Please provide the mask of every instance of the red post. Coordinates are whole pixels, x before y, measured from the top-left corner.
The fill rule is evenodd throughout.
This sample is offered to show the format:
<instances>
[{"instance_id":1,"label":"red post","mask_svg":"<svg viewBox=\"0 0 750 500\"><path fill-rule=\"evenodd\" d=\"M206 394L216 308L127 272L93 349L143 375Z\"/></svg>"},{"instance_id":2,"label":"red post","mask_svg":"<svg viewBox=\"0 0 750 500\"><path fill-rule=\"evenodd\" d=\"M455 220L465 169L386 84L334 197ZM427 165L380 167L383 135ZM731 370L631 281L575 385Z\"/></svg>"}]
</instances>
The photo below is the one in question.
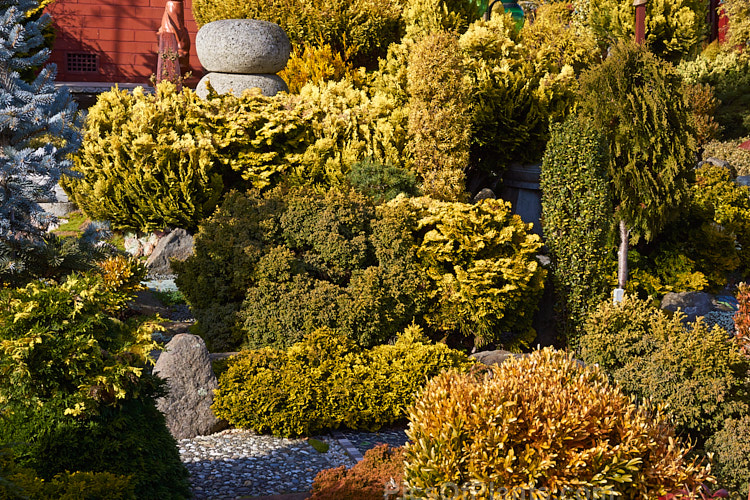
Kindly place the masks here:
<instances>
[{"instance_id":1,"label":"red post","mask_svg":"<svg viewBox=\"0 0 750 500\"><path fill-rule=\"evenodd\" d=\"M170 32L162 32L158 34L159 43L156 78L157 83L163 80L169 80L178 84L178 91L181 90L180 77L181 75L178 52L178 41L174 33Z\"/></svg>"},{"instance_id":2,"label":"red post","mask_svg":"<svg viewBox=\"0 0 750 500\"><path fill-rule=\"evenodd\" d=\"M722 6L718 12L718 21L717 34L719 43L725 43L726 39L729 21L725 11ZM721 7L721 2L720 0L719 4Z\"/></svg>"},{"instance_id":3,"label":"red post","mask_svg":"<svg viewBox=\"0 0 750 500\"><path fill-rule=\"evenodd\" d=\"M719 15L718 11L719 5L719 0L709 0L708 22L709 28L709 42L712 42L718 38L718 33Z\"/></svg>"},{"instance_id":4,"label":"red post","mask_svg":"<svg viewBox=\"0 0 750 500\"><path fill-rule=\"evenodd\" d=\"M189 62L190 38L184 22L184 8L182 0L166 0L165 9L159 31L157 32L160 36L165 33L173 33L176 39L178 55L182 73L188 72L189 66Z\"/></svg>"},{"instance_id":5,"label":"red post","mask_svg":"<svg viewBox=\"0 0 750 500\"><path fill-rule=\"evenodd\" d=\"M633 4L635 7L635 37L636 43L641 44L645 43L645 28L646 6L647 0L634 0Z\"/></svg>"}]
</instances>

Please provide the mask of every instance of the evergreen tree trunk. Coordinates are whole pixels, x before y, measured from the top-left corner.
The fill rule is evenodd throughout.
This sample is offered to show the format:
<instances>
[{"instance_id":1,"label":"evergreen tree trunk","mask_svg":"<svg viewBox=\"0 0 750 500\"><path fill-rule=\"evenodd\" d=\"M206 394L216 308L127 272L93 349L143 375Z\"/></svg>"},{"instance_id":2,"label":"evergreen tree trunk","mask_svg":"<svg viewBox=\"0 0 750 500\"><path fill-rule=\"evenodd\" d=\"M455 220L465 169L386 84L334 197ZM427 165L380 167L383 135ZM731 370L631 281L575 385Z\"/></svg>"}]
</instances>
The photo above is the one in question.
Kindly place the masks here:
<instances>
[{"instance_id":1,"label":"evergreen tree trunk","mask_svg":"<svg viewBox=\"0 0 750 500\"><path fill-rule=\"evenodd\" d=\"M628 269L627 268L627 261L629 241L629 234L625 220L620 220L619 224L620 234L620 246L618 252L618 287L624 290L626 285Z\"/></svg>"}]
</instances>

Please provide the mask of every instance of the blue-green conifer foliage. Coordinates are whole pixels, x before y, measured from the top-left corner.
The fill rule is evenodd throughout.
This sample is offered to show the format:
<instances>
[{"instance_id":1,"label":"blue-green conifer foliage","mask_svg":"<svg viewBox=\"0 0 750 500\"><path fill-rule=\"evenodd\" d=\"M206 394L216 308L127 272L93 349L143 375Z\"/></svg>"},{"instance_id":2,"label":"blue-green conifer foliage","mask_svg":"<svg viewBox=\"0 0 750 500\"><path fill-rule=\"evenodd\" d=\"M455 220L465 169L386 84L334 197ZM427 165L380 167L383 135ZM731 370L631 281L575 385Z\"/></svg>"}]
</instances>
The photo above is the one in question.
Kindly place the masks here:
<instances>
[{"instance_id":1,"label":"blue-green conifer foliage","mask_svg":"<svg viewBox=\"0 0 750 500\"><path fill-rule=\"evenodd\" d=\"M51 197L52 191L61 175L69 173L70 163L67 156L79 147L81 139L79 118L76 105L72 100L68 90L55 88L56 67L52 64L45 66L29 84L18 75L22 70L43 66L49 56L49 49L43 47L44 41L42 31L51 21L46 13L36 20L27 17L26 13L38 5L37 0L0 0L0 270L13 266L23 243L38 242L50 218L39 206L38 201Z\"/></svg>"}]
</instances>

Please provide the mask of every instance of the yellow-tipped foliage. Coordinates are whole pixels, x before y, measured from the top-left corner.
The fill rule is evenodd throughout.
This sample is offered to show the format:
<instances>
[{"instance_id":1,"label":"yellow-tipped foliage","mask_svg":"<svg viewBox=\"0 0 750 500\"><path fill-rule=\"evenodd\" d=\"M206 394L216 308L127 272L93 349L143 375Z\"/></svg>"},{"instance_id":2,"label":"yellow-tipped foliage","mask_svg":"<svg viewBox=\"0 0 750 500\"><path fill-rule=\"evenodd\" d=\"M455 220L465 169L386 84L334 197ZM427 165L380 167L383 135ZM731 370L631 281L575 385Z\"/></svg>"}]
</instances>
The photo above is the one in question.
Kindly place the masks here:
<instances>
[{"instance_id":1,"label":"yellow-tipped foliage","mask_svg":"<svg viewBox=\"0 0 750 500\"><path fill-rule=\"evenodd\" d=\"M431 285L428 290L430 307L424 317L431 328L451 336L457 334L473 338L476 345L493 343L514 351L530 343L536 335L530 324L542 290L545 273L535 256L541 246L540 237L529 233L531 227L510 211L510 204L501 200L483 200L476 204L437 201L428 197L410 198L399 196L380 209L382 217L394 226L405 225L412 233L416 247L417 259Z\"/></svg>"},{"instance_id":2,"label":"yellow-tipped foliage","mask_svg":"<svg viewBox=\"0 0 750 500\"><path fill-rule=\"evenodd\" d=\"M146 288L140 283L145 277L147 272L144 264L133 258L128 258L120 255L116 255L99 262L97 266L103 279L105 287L109 290L118 291L124 293L132 293Z\"/></svg>"},{"instance_id":3,"label":"yellow-tipped foliage","mask_svg":"<svg viewBox=\"0 0 750 500\"><path fill-rule=\"evenodd\" d=\"M414 167L424 180L423 191L433 198L448 201L466 201L465 176L464 171L469 167L469 156L471 117L469 106L469 87L464 81L463 63L456 35L439 31L426 37L416 44L410 55L407 73L407 87L409 94L409 138L408 147L411 154Z\"/></svg>"},{"instance_id":4,"label":"yellow-tipped foliage","mask_svg":"<svg viewBox=\"0 0 750 500\"><path fill-rule=\"evenodd\" d=\"M326 328L318 329L284 351L266 348L244 352L230 361L227 371L221 375L213 406L214 413L237 427L250 428L260 432L283 436L313 435L322 431L343 427L373 431L403 418L406 409L428 379L447 369L466 370L473 362L464 353L448 348L445 344L428 342L420 327L413 325L406 328L393 344L378 346L372 349L362 349L341 334Z\"/></svg>"},{"instance_id":5,"label":"yellow-tipped foliage","mask_svg":"<svg viewBox=\"0 0 750 500\"><path fill-rule=\"evenodd\" d=\"M313 45L306 45L293 51L285 68L278 75L287 83L290 93L297 94L306 83L319 84L328 81L339 81L346 77L356 79L356 73L351 65L342 54L333 50L329 44Z\"/></svg>"}]
</instances>

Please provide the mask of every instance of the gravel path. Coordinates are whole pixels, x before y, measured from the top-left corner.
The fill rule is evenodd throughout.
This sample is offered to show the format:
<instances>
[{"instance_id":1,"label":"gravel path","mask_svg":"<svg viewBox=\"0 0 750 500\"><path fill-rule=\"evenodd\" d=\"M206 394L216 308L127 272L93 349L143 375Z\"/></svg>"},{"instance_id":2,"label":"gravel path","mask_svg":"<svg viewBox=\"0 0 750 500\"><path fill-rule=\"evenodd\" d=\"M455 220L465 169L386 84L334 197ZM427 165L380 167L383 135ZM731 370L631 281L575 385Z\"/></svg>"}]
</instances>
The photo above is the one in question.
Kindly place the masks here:
<instances>
[{"instance_id":1,"label":"gravel path","mask_svg":"<svg viewBox=\"0 0 750 500\"><path fill-rule=\"evenodd\" d=\"M329 451L320 454L304 439L290 439L259 435L247 430L232 429L208 436L203 436L177 441L181 458L190 473L190 481L196 499L228 500L258 496L310 491L314 478L321 470L341 466L351 467L356 463L357 453L348 454L342 444L351 443L360 454L382 442L398 446L406 442L403 425L375 433L345 431L315 438L330 444Z\"/></svg>"},{"instance_id":2,"label":"gravel path","mask_svg":"<svg viewBox=\"0 0 750 500\"><path fill-rule=\"evenodd\" d=\"M350 442L362 456L368 450L379 444L388 444L394 446L403 446L408 440L405 432L406 428L405 424L385 429L372 433L348 431L339 431L333 434L338 438L343 438Z\"/></svg>"},{"instance_id":3,"label":"gravel path","mask_svg":"<svg viewBox=\"0 0 750 500\"><path fill-rule=\"evenodd\" d=\"M180 440L178 446L181 457L191 475L190 479L195 499L232 499L245 497L309 491L315 476L320 470L341 466L351 467L356 462L346 454L336 439L324 436L316 438L329 443L330 449L325 453L319 453L305 439L289 439L258 435L246 430L231 429L212 435Z\"/></svg>"}]
</instances>

